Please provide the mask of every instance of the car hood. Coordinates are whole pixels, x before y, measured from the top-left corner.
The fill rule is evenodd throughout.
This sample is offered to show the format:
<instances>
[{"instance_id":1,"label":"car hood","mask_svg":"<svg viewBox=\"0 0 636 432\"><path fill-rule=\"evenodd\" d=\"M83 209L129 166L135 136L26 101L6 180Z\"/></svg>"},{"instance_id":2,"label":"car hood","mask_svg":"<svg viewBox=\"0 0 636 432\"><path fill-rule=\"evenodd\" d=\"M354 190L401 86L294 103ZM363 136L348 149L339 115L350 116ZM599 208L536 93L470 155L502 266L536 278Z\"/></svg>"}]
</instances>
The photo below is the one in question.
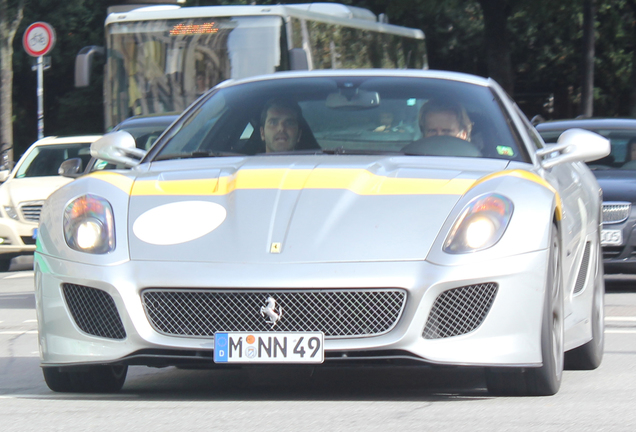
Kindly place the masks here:
<instances>
[{"instance_id":1,"label":"car hood","mask_svg":"<svg viewBox=\"0 0 636 432\"><path fill-rule=\"evenodd\" d=\"M636 171L632 170L595 170L594 173L600 186L603 191L603 201L628 201L636 204Z\"/></svg>"},{"instance_id":2,"label":"car hood","mask_svg":"<svg viewBox=\"0 0 636 432\"><path fill-rule=\"evenodd\" d=\"M7 197L13 206L18 206L20 203L32 201L41 201L45 200L56 190L72 181L70 178L59 176L47 176L43 177L13 178L1 185L5 195L4 199L6 204Z\"/></svg>"},{"instance_id":3,"label":"car hood","mask_svg":"<svg viewBox=\"0 0 636 432\"><path fill-rule=\"evenodd\" d=\"M129 204L129 247L132 260L283 263L296 262L337 262L424 259L449 214L463 194L480 178L489 173L504 170L506 161L447 158L306 156L302 158L272 156L240 159L231 157L224 166L216 160L208 165L201 164L196 168L184 161L157 163L147 172L139 175L132 185Z\"/></svg>"}]
</instances>

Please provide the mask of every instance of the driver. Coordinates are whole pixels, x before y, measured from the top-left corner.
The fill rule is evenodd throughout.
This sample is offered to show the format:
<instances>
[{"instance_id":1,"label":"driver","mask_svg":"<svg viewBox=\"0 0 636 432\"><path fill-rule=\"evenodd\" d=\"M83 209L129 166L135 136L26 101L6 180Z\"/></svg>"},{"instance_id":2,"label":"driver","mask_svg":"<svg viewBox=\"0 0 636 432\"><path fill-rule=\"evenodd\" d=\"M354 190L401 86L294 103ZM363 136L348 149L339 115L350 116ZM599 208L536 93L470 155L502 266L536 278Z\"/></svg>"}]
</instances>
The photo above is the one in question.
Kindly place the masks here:
<instances>
[{"instance_id":1,"label":"driver","mask_svg":"<svg viewBox=\"0 0 636 432\"><path fill-rule=\"evenodd\" d=\"M266 153L292 151L298 143L301 136L300 121L302 114L300 106L293 102L282 99L272 99L266 103L262 111L260 132L262 141L265 143Z\"/></svg>"},{"instance_id":2,"label":"driver","mask_svg":"<svg viewBox=\"0 0 636 432\"><path fill-rule=\"evenodd\" d=\"M470 141L472 127L472 123L466 111L460 104L448 101L429 100L421 108L419 114L419 125L424 138L442 135L450 136Z\"/></svg>"}]
</instances>

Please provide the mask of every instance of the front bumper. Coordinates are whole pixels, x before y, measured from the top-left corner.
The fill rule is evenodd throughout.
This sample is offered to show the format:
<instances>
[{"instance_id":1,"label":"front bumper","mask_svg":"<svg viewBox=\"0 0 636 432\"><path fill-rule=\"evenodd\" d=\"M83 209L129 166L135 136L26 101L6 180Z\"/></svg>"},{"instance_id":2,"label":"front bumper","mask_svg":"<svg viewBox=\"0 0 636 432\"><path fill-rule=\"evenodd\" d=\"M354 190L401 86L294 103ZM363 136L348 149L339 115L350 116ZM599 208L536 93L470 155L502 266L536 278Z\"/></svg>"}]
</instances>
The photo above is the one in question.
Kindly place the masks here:
<instances>
[{"instance_id":1,"label":"front bumper","mask_svg":"<svg viewBox=\"0 0 636 432\"><path fill-rule=\"evenodd\" d=\"M460 267L440 266L421 261L401 262L291 264L270 265L213 263L147 262L125 262L111 266L94 266L61 260L35 253L35 283L41 357L43 366L65 366L98 363L117 363L157 365L181 364L188 360L212 365L213 337L191 337L168 336L155 330L147 317L140 295L143 289L151 287L202 289L219 288L237 290L372 288L398 288L406 290L407 298L400 320L389 332L373 337L326 338L325 343L326 360L361 360L407 358L433 364L487 366L539 366L541 362L540 336L547 256L546 250ZM477 328L465 334L434 339L425 339L422 334L433 306L441 294L454 288L487 283L498 283L498 291L488 313ZM70 314L61 286L64 282L102 290L112 298L125 332L125 337L118 339L94 336L81 330Z\"/></svg>"},{"instance_id":2,"label":"front bumper","mask_svg":"<svg viewBox=\"0 0 636 432\"><path fill-rule=\"evenodd\" d=\"M0 217L0 257L15 256L25 254L32 254L36 249L34 233L37 228L38 224L33 222L26 222L18 221L5 217Z\"/></svg>"}]
</instances>

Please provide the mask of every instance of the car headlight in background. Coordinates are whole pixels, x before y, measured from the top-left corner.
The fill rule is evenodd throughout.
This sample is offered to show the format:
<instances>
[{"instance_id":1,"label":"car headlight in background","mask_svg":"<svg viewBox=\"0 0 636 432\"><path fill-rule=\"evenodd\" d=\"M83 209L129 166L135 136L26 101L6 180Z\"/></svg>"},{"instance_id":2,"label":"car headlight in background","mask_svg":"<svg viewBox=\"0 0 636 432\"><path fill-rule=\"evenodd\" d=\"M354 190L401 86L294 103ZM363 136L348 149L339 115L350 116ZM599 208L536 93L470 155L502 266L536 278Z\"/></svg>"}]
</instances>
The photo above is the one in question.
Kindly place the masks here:
<instances>
[{"instance_id":1,"label":"car headlight in background","mask_svg":"<svg viewBox=\"0 0 636 432\"><path fill-rule=\"evenodd\" d=\"M444 252L457 254L473 252L489 248L496 244L502 237L513 213L513 205L511 200L499 194L486 194L474 199L466 206L453 226L443 246Z\"/></svg>"},{"instance_id":2,"label":"car headlight in background","mask_svg":"<svg viewBox=\"0 0 636 432\"><path fill-rule=\"evenodd\" d=\"M94 195L87 194L77 198L69 203L64 212L64 232L66 243L73 249L83 252L98 254L108 253L114 249L115 243L114 223L112 207L109 202L102 198Z\"/></svg>"},{"instance_id":3,"label":"car headlight in background","mask_svg":"<svg viewBox=\"0 0 636 432\"><path fill-rule=\"evenodd\" d=\"M17 220L19 220L19 218L15 208L11 206L4 206L4 210L8 216L12 219Z\"/></svg>"}]
</instances>

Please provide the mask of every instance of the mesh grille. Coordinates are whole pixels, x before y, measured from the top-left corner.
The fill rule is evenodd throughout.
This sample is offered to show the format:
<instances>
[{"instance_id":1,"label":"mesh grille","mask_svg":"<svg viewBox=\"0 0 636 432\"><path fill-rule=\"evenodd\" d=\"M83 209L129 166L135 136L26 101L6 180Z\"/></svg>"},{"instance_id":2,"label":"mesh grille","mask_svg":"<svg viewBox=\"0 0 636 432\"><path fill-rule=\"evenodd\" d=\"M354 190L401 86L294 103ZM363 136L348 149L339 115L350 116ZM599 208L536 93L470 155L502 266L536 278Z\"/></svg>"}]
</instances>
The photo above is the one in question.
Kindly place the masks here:
<instances>
[{"instance_id":1,"label":"mesh grille","mask_svg":"<svg viewBox=\"0 0 636 432\"><path fill-rule=\"evenodd\" d=\"M216 331L321 331L328 337L372 336L388 332L395 326L404 308L406 297L405 291L396 289L358 290L247 291L185 290L149 289L142 293L143 304L150 322L158 332L169 335L192 336L213 336ZM261 308L267 305L270 297L276 301L276 313L282 311L280 319L274 327L261 313Z\"/></svg>"},{"instance_id":2,"label":"mesh grille","mask_svg":"<svg viewBox=\"0 0 636 432\"><path fill-rule=\"evenodd\" d=\"M116 339L123 339L127 336L122 322L113 299L106 291L79 285L69 284L63 284L62 287L66 302L73 318L80 329L89 334L102 337Z\"/></svg>"},{"instance_id":3,"label":"mesh grille","mask_svg":"<svg viewBox=\"0 0 636 432\"><path fill-rule=\"evenodd\" d=\"M581 264L574 289L574 293L580 292L584 287L586 279L587 272L589 264L590 252L590 242L587 242L585 248Z\"/></svg>"},{"instance_id":4,"label":"mesh grille","mask_svg":"<svg viewBox=\"0 0 636 432\"><path fill-rule=\"evenodd\" d=\"M607 224L618 223L622 222L627 219L630 213L631 209L631 203L627 202L604 202L602 211L603 217L603 223Z\"/></svg>"},{"instance_id":5,"label":"mesh grille","mask_svg":"<svg viewBox=\"0 0 636 432\"><path fill-rule=\"evenodd\" d=\"M499 286L495 283L485 283L457 288L446 291L439 295L433 306L423 332L423 338L428 339L434 339L445 338L469 333L481 325L491 307Z\"/></svg>"},{"instance_id":6,"label":"mesh grille","mask_svg":"<svg viewBox=\"0 0 636 432\"><path fill-rule=\"evenodd\" d=\"M43 202L39 201L35 202L24 203L20 205L20 210L24 219L28 221L38 223L40 218L41 209L42 209Z\"/></svg>"}]
</instances>

